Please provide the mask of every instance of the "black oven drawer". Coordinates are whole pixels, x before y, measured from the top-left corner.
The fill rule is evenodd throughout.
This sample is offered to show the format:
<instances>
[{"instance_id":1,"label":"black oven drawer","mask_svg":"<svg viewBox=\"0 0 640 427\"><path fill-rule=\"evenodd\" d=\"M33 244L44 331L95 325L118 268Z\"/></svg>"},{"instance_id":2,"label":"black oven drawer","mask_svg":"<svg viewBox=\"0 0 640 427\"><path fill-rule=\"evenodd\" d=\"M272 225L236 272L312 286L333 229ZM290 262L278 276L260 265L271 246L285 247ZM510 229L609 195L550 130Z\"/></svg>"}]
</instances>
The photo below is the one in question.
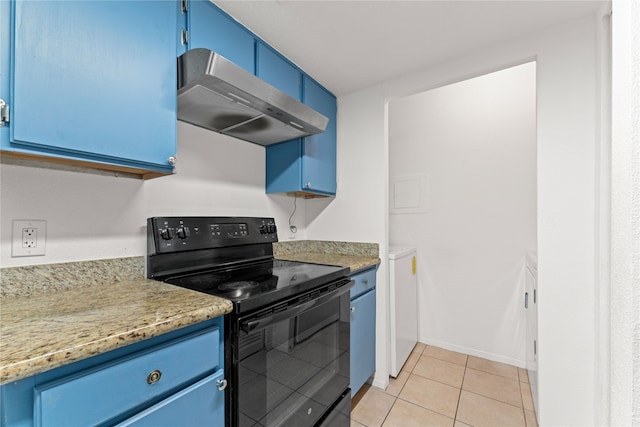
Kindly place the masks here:
<instances>
[{"instance_id":1,"label":"black oven drawer","mask_svg":"<svg viewBox=\"0 0 640 427\"><path fill-rule=\"evenodd\" d=\"M260 425L267 427L285 426L306 427L320 426L323 420L335 419L335 415L327 416L344 398L345 391L349 390L350 297L349 290L352 284L348 281L341 286L302 302L298 301L285 310L237 318L237 340L235 381L231 383L234 405L231 425L245 427ZM337 417L335 422L345 417ZM325 424L339 426L344 424Z\"/></svg>"},{"instance_id":2,"label":"black oven drawer","mask_svg":"<svg viewBox=\"0 0 640 427\"><path fill-rule=\"evenodd\" d=\"M325 419L320 422L319 427L350 427L351 397L351 390L347 389L345 393L341 398L341 399Z\"/></svg>"}]
</instances>

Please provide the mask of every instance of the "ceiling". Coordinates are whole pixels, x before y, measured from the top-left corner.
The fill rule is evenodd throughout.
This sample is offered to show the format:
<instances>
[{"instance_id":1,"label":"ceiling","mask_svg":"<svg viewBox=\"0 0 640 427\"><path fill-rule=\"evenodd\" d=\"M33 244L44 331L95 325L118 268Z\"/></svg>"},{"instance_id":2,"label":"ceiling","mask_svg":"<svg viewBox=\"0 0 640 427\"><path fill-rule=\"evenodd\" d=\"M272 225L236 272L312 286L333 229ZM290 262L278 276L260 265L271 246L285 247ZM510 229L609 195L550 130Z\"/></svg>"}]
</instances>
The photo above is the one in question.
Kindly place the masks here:
<instances>
[{"instance_id":1,"label":"ceiling","mask_svg":"<svg viewBox=\"0 0 640 427\"><path fill-rule=\"evenodd\" d=\"M573 0L565 1L539 0L483 1L371 0L323 0L213 0L216 4L263 39L338 96L344 95L398 77L427 69L436 64L469 54L475 50L526 34L552 25L593 14L597 11L602 2Z\"/></svg>"}]
</instances>

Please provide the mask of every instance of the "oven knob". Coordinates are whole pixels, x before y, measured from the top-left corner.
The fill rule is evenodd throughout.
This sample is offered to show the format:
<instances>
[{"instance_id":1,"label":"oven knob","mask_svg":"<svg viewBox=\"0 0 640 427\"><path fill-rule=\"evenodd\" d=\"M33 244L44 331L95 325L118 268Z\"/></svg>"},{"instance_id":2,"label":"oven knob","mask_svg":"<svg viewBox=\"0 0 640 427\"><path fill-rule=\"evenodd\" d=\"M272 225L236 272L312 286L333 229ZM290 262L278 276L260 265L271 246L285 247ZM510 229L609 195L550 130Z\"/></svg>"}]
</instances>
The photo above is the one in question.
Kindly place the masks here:
<instances>
[{"instance_id":1,"label":"oven knob","mask_svg":"<svg viewBox=\"0 0 640 427\"><path fill-rule=\"evenodd\" d=\"M189 237L190 237L191 233L189 228L187 227L182 227L177 230L177 235L179 238L184 240L185 239Z\"/></svg>"},{"instance_id":2,"label":"oven knob","mask_svg":"<svg viewBox=\"0 0 640 427\"><path fill-rule=\"evenodd\" d=\"M261 225L259 228L260 235L261 234L266 234L267 232L267 226L265 225Z\"/></svg>"},{"instance_id":3,"label":"oven knob","mask_svg":"<svg viewBox=\"0 0 640 427\"><path fill-rule=\"evenodd\" d=\"M160 231L160 236L161 234L162 239L167 240L171 240L173 237L173 229L169 228L167 228Z\"/></svg>"},{"instance_id":4,"label":"oven knob","mask_svg":"<svg viewBox=\"0 0 640 427\"><path fill-rule=\"evenodd\" d=\"M276 233L276 228L275 224L272 224L268 226L268 231L271 235L272 234Z\"/></svg>"}]
</instances>

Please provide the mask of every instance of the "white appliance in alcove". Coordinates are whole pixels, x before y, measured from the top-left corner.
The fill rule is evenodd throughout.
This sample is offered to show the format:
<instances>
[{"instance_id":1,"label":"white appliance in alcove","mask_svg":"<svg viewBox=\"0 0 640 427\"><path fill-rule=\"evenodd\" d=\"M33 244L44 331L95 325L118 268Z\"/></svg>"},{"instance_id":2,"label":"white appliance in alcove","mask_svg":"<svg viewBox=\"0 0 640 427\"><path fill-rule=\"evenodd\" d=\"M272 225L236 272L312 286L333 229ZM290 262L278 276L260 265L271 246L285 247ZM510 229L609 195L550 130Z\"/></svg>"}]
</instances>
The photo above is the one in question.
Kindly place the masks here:
<instances>
[{"instance_id":1,"label":"white appliance in alcove","mask_svg":"<svg viewBox=\"0 0 640 427\"><path fill-rule=\"evenodd\" d=\"M388 254L390 278L390 326L391 358L390 375L396 378L417 342L418 337L417 292L416 249L409 247L391 247Z\"/></svg>"}]
</instances>

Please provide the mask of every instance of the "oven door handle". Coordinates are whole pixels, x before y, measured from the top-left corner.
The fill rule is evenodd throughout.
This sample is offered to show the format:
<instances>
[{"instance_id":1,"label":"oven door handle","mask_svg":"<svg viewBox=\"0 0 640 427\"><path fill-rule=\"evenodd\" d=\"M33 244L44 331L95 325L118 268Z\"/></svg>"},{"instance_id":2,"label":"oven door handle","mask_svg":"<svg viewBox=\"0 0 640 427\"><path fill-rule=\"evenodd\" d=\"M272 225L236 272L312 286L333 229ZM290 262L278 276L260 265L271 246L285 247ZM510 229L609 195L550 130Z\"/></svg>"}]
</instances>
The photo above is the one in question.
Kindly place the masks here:
<instances>
[{"instance_id":1,"label":"oven door handle","mask_svg":"<svg viewBox=\"0 0 640 427\"><path fill-rule=\"evenodd\" d=\"M350 291L350 289L354 286L355 282L353 281L320 297L297 305L280 312L269 315L257 319L241 322L240 329L246 333L248 333L258 328L263 328L271 324L294 317L314 307L339 297Z\"/></svg>"}]
</instances>

